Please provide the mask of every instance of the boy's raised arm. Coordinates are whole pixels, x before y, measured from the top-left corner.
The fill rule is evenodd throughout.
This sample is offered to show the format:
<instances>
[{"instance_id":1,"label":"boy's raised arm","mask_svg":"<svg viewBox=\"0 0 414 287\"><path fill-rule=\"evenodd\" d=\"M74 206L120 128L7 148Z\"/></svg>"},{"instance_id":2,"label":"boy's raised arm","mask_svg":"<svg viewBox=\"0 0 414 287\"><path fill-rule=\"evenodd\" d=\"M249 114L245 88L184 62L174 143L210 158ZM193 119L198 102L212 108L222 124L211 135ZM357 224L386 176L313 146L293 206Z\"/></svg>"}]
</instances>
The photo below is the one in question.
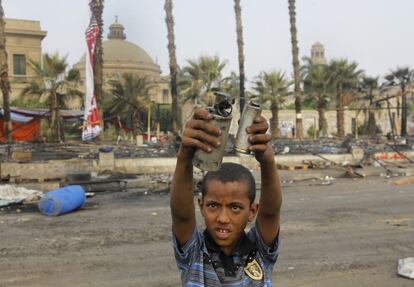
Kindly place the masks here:
<instances>
[{"instance_id":1,"label":"boy's raised arm","mask_svg":"<svg viewBox=\"0 0 414 287\"><path fill-rule=\"evenodd\" d=\"M194 115L186 124L183 132L181 145L177 155L177 163L172 182L170 200L172 219L172 228L179 245L182 246L190 239L196 225L194 200L193 195L193 168L192 161L194 153L197 148L203 149L204 151L209 152L215 147L219 146L218 135L222 132L208 121L212 119L212 115L205 110L201 109L194 110Z\"/></svg>"},{"instance_id":2,"label":"boy's raised arm","mask_svg":"<svg viewBox=\"0 0 414 287\"><path fill-rule=\"evenodd\" d=\"M270 144L268 144L271 139L270 135L266 133L268 125L265 119L259 116L255 120L249 131L252 135L250 139L251 144L250 150L254 152L256 158L260 164L261 172L261 191L258 214L256 219L258 231L260 233L265 244L269 246L273 246L279 231L280 217L280 212L282 201L282 194L280 184L280 180L277 171L274 156L274 151Z\"/></svg>"}]
</instances>

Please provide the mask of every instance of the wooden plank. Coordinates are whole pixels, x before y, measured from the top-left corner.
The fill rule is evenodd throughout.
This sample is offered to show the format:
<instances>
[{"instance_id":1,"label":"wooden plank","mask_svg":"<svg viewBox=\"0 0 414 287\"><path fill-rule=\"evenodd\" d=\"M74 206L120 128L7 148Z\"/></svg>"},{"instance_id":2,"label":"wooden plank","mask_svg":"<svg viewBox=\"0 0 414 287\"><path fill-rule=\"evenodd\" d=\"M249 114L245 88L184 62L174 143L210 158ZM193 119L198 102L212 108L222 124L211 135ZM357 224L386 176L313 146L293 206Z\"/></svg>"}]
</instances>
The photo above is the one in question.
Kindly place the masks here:
<instances>
[{"instance_id":1,"label":"wooden plank","mask_svg":"<svg viewBox=\"0 0 414 287\"><path fill-rule=\"evenodd\" d=\"M414 184L414 176L409 176L404 178L398 179L393 181L393 184L399 186L403 185Z\"/></svg>"},{"instance_id":2,"label":"wooden plank","mask_svg":"<svg viewBox=\"0 0 414 287\"><path fill-rule=\"evenodd\" d=\"M293 171L296 170L304 170L304 171L308 169L308 165L306 164L282 164L278 163L277 166L278 169L285 170Z\"/></svg>"},{"instance_id":3,"label":"wooden plank","mask_svg":"<svg viewBox=\"0 0 414 287\"><path fill-rule=\"evenodd\" d=\"M32 152L30 151L21 151L15 150L17 151L13 151L12 156L12 160L20 162L27 162L32 160Z\"/></svg>"}]
</instances>

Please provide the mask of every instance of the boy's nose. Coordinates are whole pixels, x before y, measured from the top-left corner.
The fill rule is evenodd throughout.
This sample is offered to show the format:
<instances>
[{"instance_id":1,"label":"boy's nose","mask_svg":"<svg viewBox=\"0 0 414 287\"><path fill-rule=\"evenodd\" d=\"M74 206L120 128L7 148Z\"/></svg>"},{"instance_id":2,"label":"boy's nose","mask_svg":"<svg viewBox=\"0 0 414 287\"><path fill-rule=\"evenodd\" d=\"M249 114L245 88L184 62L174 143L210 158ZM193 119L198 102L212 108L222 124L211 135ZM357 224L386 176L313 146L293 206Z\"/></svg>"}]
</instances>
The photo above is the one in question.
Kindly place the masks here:
<instances>
[{"instance_id":1,"label":"boy's nose","mask_svg":"<svg viewBox=\"0 0 414 287\"><path fill-rule=\"evenodd\" d=\"M222 208L219 214L218 218L218 222L222 224L228 224L230 221L230 219L225 208Z\"/></svg>"}]
</instances>

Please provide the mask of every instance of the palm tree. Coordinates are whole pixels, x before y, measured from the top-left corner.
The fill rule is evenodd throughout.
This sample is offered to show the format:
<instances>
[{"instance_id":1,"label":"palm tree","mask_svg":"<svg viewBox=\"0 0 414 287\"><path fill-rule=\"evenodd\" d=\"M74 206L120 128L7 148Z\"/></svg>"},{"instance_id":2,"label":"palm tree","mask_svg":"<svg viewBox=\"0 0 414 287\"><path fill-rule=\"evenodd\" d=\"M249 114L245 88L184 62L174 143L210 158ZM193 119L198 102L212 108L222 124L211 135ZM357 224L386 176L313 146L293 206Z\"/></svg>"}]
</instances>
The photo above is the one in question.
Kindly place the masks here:
<instances>
[{"instance_id":1,"label":"palm tree","mask_svg":"<svg viewBox=\"0 0 414 287\"><path fill-rule=\"evenodd\" d=\"M322 131L323 136L327 136L327 125L325 116L325 112L332 96L332 79L327 66L312 63L311 59L305 58L307 64L303 68L304 90L306 96L306 100L314 103L317 109L319 117L318 124L319 131Z\"/></svg>"},{"instance_id":2,"label":"palm tree","mask_svg":"<svg viewBox=\"0 0 414 287\"><path fill-rule=\"evenodd\" d=\"M332 60L330 63L328 68L330 73L332 74L332 79L335 93L336 97L337 123L337 133L339 137L343 137L345 132L344 123L344 95L351 92L355 90L358 84L359 79L363 71L358 69L358 64L355 62L349 62L345 59L338 60Z\"/></svg>"},{"instance_id":3,"label":"palm tree","mask_svg":"<svg viewBox=\"0 0 414 287\"><path fill-rule=\"evenodd\" d=\"M202 56L195 60L187 60L188 65L183 68L180 73L181 75L179 86L180 86L180 93L183 98L183 103L191 99L197 104L201 102L207 105L211 105L214 99L213 96L212 88L220 88L223 83L222 72L227 62L220 60L218 56L211 57L207 56Z\"/></svg>"},{"instance_id":4,"label":"palm tree","mask_svg":"<svg viewBox=\"0 0 414 287\"><path fill-rule=\"evenodd\" d=\"M243 110L243 109L245 101L245 82L244 59L244 52L243 33L243 29L241 17L241 9L240 0L234 0L234 7L236 19L237 44L238 48L239 64L239 88L240 94L239 93L240 114Z\"/></svg>"},{"instance_id":5,"label":"palm tree","mask_svg":"<svg viewBox=\"0 0 414 287\"><path fill-rule=\"evenodd\" d=\"M302 106L301 101L301 89L300 85L301 81L300 76L299 51L297 37L296 21L295 0L288 0L289 7L290 25L291 38L292 50L292 58L294 74L294 86L295 100L296 122L296 138L302 138L303 134L303 128L301 110Z\"/></svg>"},{"instance_id":6,"label":"palm tree","mask_svg":"<svg viewBox=\"0 0 414 287\"><path fill-rule=\"evenodd\" d=\"M126 73L122 75L122 80L110 80L109 83L111 87L109 92L106 96L103 106L106 114L117 115L121 121L125 123L131 130L134 137L138 134L138 131L143 131L142 124L143 116L151 102L150 97L150 91L153 87L146 78L135 74Z\"/></svg>"},{"instance_id":7,"label":"palm tree","mask_svg":"<svg viewBox=\"0 0 414 287\"><path fill-rule=\"evenodd\" d=\"M74 98L82 98L83 94L78 88L78 84L80 79L80 74L78 70L72 68L67 74L66 72L68 65L65 57L60 57L58 53L52 55L44 54L40 63L29 59L29 63L35 74L33 81L29 82L22 92L20 96L26 100L30 100L34 98L40 101L45 101L48 103L50 118L49 118L52 134L52 140L60 141L64 140L63 127L62 128L59 109L65 108L67 102Z\"/></svg>"},{"instance_id":8,"label":"palm tree","mask_svg":"<svg viewBox=\"0 0 414 287\"><path fill-rule=\"evenodd\" d=\"M222 82L220 86L220 90L228 94L230 94L235 100L240 94L240 79L238 75L233 70L230 74L230 76L223 78Z\"/></svg>"},{"instance_id":9,"label":"palm tree","mask_svg":"<svg viewBox=\"0 0 414 287\"><path fill-rule=\"evenodd\" d=\"M95 50L94 63L94 89L96 98L98 105L98 107L101 102L102 95L103 77L103 50L102 43L103 25L103 21L102 17L104 6L104 0L91 0L89 4L91 12L95 17L99 28L99 35L97 39Z\"/></svg>"},{"instance_id":10,"label":"palm tree","mask_svg":"<svg viewBox=\"0 0 414 287\"><path fill-rule=\"evenodd\" d=\"M385 78L389 85L396 85L400 86L401 90L402 100L401 129L401 136L407 136L407 97L406 88L409 83L414 79L414 71L407 67L398 67L394 70L391 70L390 74L386 75Z\"/></svg>"},{"instance_id":11,"label":"palm tree","mask_svg":"<svg viewBox=\"0 0 414 287\"><path fill-rule=\"evenodd\" d=\"M8 75L8 57L6 49L5 25L4 18L4 12L1 0L0 1L0 87L2 91L3 97L4 124L4 136L7 141L11 141L12 137L11 136L12 127L10 113L10 94L11 90Z\"/></svg>"},{"instance_id":12,"label":"palm tree","mask_svg":"<svg viewBox=\"0 0 414 287\"><path fill-rule=\"evenodd\" d=\"M176 134L178 133L177 121L178 113L177 108L178 110L177 101L178 97L177 90L177 66L175 41L174 26L173 9L173 5L172 0L165 0L164 8L166 13L166 18L165 20L167 25L168 35L168 45L169 59L170 77L171 77L170 81L172 100L172 125L173 133Z\"/></svg>"},{"instance_id":13,"label":"palm tree","mask_svg":"<svg viewBox=\"0 0 414 287\"><path fill-rule=\"evenodd\" d=\"M376 77L362 76L361 88L365 95L364 99L368 100L368 114L367 131L369 135L374 136L376 135L376 123L374 107L374 92L379 86L379 76Z\"/></svg>"},{"instance_id":14,"label":"palm tree","mask_svg":"<svg viewBox=\"0 0 414 287\"><path fill-rule=\"evenodd\" d=\"M254 82L254 90L257 94L256 96L259 100L261 104L268 102L270 102L270 109L272 114L272 118L270 120L270 126L272 137L276 138L280 137L279 120L279 112L281 105L285 102L286 98L289 94L289 89L293 82L288 80L283 72L279 71L273 71L271 72L261 72Z\"/></svg>"}]
</instances>

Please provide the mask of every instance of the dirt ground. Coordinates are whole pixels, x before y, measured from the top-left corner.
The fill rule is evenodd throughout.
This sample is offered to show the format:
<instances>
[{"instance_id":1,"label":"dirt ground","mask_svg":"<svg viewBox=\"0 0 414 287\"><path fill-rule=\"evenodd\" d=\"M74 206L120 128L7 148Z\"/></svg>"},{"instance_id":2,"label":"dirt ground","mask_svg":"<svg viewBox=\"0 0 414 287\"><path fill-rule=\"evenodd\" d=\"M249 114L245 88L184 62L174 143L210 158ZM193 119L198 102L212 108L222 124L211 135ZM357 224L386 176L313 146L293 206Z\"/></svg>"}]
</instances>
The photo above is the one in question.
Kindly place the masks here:
<instances>
[{"instance_id":1,"label":"dirt ground","mask_svg":"<svg viewBox=\"0 0 414 287\"><path fill-rule=\"evenodd\" d=\"M136 192L101 193L90 199L85 209L59 217L45 217L34 207L0 211L0 286L43 286L181 286L171 247L171 225L168 194L145 196ZM398 287L413 286L414 281L397 276L397 259L414 256L414 185L395 187L387 179L375 177L360 180L338 179L330 182L308 181L292 183L288 180L283 185L284 201L283 205L281 254L273 275L274 286L293 287L303 286L328 287L334 286L377 287ZM284 172L281 179L296 178L301 172Z\"/></svg>"}]
</instances>

